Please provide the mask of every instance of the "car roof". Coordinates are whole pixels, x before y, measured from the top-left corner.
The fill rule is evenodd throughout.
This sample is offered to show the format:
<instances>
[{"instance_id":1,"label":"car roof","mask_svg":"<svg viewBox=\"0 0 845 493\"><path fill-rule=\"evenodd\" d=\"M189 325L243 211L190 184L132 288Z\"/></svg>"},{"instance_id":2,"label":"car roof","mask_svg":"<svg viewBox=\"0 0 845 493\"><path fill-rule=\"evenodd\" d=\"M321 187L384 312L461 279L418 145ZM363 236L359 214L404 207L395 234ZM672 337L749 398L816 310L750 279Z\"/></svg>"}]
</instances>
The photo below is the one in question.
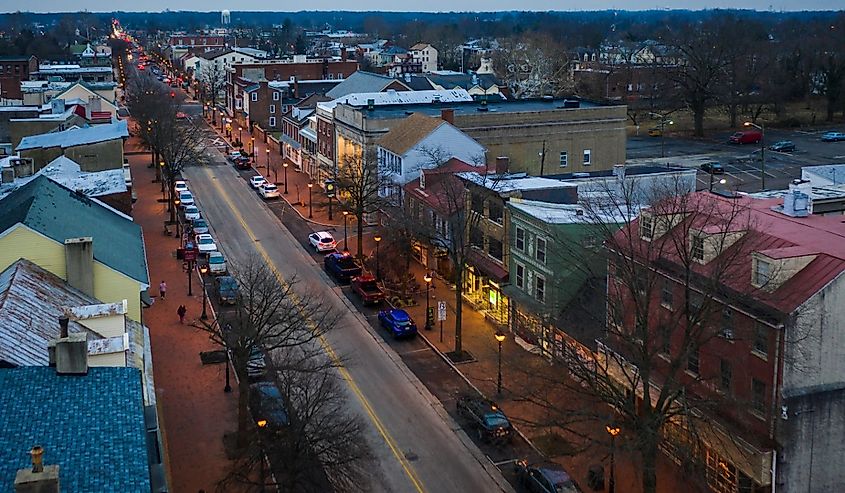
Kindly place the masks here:
<instances>
[{"instance_id":1,"label":"car roof","mask_svg":"<svg viewBox=\"0 0 845 493\"><path fill-rule=\"evenodd\" d=\"M196 235L198 236L196 237L201 238L211 238L211 234L207 233L201 233Z\"/></svg>"},{"instance_id":2,"label":"car roof","mask_svg":"<svg viewBox=\"0 0 845 493\"><path fill-rule=\"evenodd\" d=\"M333 238L333 237L329 232L325 231L321 231L313 233L319 238Z\"/></svg>"},{"instance_id":3,"label":"car roof","mask_svg":"<svg viewBox=\"0 0 845 493\"><path fill-rule=\"evenodd\" d=\"M405 321L410 319L409 314L405 310L401 309L389 309L389 313L394 320L401 321Z\"/></svg>"},{"instance_id":4,"label":"car roof","mask_svg":"<svg viewBox=\"0 0 845 493\"><path fill-rule=\"evenodd\" d=\"M543 463L544 464L533 465L532 467L538 470L546 477L551 480L553 484L560 484L565 483L571 480L570 476L560 465Z\"/></svg>"},{"instance_id":5,"label":"car roof","mask_svg":"<svg viewBox=\"0 0 845 493\"><path fill-rule=\"evenodd\" d=\"M223 257L223 254L220 252L214 251L216 252L211 252L209 255L209 257Z\"/></svg>"}]
</instances>

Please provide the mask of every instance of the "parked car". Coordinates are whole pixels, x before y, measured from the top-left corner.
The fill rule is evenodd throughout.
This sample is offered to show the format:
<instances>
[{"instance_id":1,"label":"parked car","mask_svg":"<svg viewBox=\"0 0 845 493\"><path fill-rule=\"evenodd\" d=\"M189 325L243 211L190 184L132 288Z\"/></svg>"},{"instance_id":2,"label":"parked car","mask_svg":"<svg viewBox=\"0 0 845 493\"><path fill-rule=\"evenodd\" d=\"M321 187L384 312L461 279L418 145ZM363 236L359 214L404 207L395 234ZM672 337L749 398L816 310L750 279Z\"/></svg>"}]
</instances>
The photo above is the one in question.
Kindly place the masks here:
<instances>
[{"instance_id":1,"label":"parked car","mask_svg":"<svg viewBox=\"0 0 845 493\"><path fill-rule=\"evenodd\" d=\"M177 180L174 184L174 191L178 194L184 192L188 192L189 190L187 184L184 180Z\"/></svg>"},{"instance_id":2,"label":"parked car","mask_svg":"<svg viewBox=\"0 0 845 493\"><path fill-rule=\"evenodd\" d=\"M208 253L208 261L209 273L213 275L225 275L227 272L227 266L226 261L224 256L221 252L217 251L213 251Z\"/></svg>"},{"instance_id":3,"label":"parked car","mask_svg":"<svg viewBox=\"0 0 845 493\"><path fill-rule=\"evenodd\" d=\"M580 493L580 490L571 478L567 471L557 464L549 462L529 465L525 460L515 462L515 468L519 482L524 486L526 490L532 493Z\"/></svg>"},{"instance_id":4,"label":"parked car","mask_svg":"<svg viewBox=\"0 0 845 493\"><path fill-rule=\"evenodd\" d=\"M364 304L376 304L380 303L385 299L385 295L383 291L378 285L376 278L373 275L365 274L352 279L352 289L361 299Z\"/></svg>"},{"instance_id":5,"label":"parked car","mask_svg":"<svg viewBox=\"0 0 845 493\"><path fill-rule=\"evenodd\" d=\"M770 150L778 152L793 152L797 149L795 145L792 141L786 140L782 141L779 141L773 144L769 148Z\"/></svg>"},{"instance_id":6,"label":"parked car","mask_svg":"<svg viewBox=\"0 0 845 493\"><path fill-rule=\"evenodd\" d=\"M252 188L257 189L267 182L266 181L261 175L258 175L250 177L249 181Z\"/></svg>"},{"instance_id":7,"label":"parked car","mask_svg":"<svg viewBox=\"0 0 845 493\"><path fill-rule=\"evenodd\" d=\"M191 225L194 233L198 234L209 233L209 227L207 221L201 218L192 221Z\"/></svg>"},{"instance_id":8,"label":"parked car","mask_svg":"<svg viewBox=\"0 0 845 493\"><path fill-rule=\"evenodd\" d=\"M239 150L235 150L237 151L232 151L227 154L227 158L228 160L233 162L238 159L243 158L247 158L248 160L248 157Z\"/></svg>"},{"instance_id":9,"label":"parked car","mask_svg":"<svg viewBox=\"0 0 845 493\"><path fill-rule=\"evenodd\" d=\"M655 137L660 137L663 135L663 131L661 128L657 127L653 127L648 130L648 136Z\"/></svg>"},{"instance_id":10,"label":"parked car","mask_svg":"<svg viewBox=\"0 0 845 493\"><path fill-rule=\"evenodd\" d=\"M721 163L717 162L705 162L700 166L703 171L712 174L724 174L724 168Z\"/></svg>"},{"instance_id":11,"label":"parked car","mask_svg":"<svg viewBox=\"0 0 845 493\"><path fill-rule=\"evenodd\" d=\"M268 199L279 198L280 194L278 189L276 185L268 183L265 183L258 188L258 192L260 196L264 199Z\"/></svg>"},{"instance_id":12,"label":"parked car","mask_svg":"<svg viewBox=\"0 0 845 493\"><path fill-rule=\"evenodd\" d=\"M250 410L257 425L261 428L268 428L274 430L282 429L289 425L289 419L284 399L276 386L273 382L258 382L250 385Z\"/></svg>"},{"instance_id":13,"label":"parked car","mask_svg":"<svg viewBox=\"0 0 845 493\"><path fill-rule=\"evenodd\" d=\"M186 191L178 194L178 198L180 202L180 207L185 207L189 205L194 205L194 198L191 192Z\"/></svg>"},{"instance_id":14,"label":"parked car","mask_svg":"<svg viewBox=\"0 0 845 493\"><path fill-rule=\"evenodd\" d=\"M508 441L512 439L513 428L509 420L499 407L493 402L478 396L460 396L457 401L457 410L460 416L470 421L472 425L475 429L478 437L481 440L501 442Z\"/></svg>"},{"instance_id":15,"label":"parked car","mask_svg":"<svg viewBox=\"0 0 845 493\"><path fill-rule=\"evenodd\" d=\"M217 247L212 235L207 233L197 234L195 238L196 238L196 244L200 254L206 254L213 251L217 251Z\"/></svg>"},{"instance_id":16,"label":"parked car","mask_svg":"<svg viewBox=\"0 0 845 493\"><path fill-rule=\"evenodd\" d=\"M233 158L233 162L236 168L239 169L246 170L251 168L251 163L249 158L244 156Z\"/></svg>"},{"instance_id":17,"label":"parked car","mask_svg":"<svg viewBox=\"0 0 845 493\"><path fill-rule=\"evenodd\" d=\"M758 143L762 140L763 136L761 132L757 130L746 130L736 132L729 137L729 143L738 144Z\"/></svg>"},{"instance_id":18,"label":"parked car","mask_svg":"<svg viewBox=\"0 0 845 493\"><path fill-rule=\"evenodd\" d=\"M238 297L239 291L238 283L234 277L226 275L227 276L220 276L216 277L214 282L215 286L215 291L222 305L223 304L228 304L232 305L236 303Z\"/></svg>"},{"instance_id":19,"label":"parked car","mask_svg":"<svg viewBox=\"0 0 845 493\"><path fill-rule=\"evenodd\" d=\"M265 375L267 366L265 354L258 346L252 346L247 364L247 374L250 381L256 381L260 379Z\"/></svg>"},{"instance_id":20,"label":"parked car","mask_svg":"<svg viewBox=\"0 0 845 493\"><path fill-rule=\"evenodd\" d=\"M357 263L353 257L348 254L334 253L330 253L324 257L324 269L337 280L342 283L348 283L354 277L361 275L362 271L361 266Z\"/></svg>"},{"instance_id":21,"label":"parked car","mask_svg":"<svg viewBox=\"0 0 845 493\"><path fill-rule=\"evenodd\" d=\"M394 338L407 337L414 337L417 333L417 327L415 323L408 313L402 309L387 309L379 312L378 317L381 326L389 331Z\"/></svg>"},{"instance_id":22,"label":"parked car","mask_svg":"<svg viewBox=\"0 0 845 493\"><path fill-rule=\"evenodd\" d=\"M821 136L821 140L824 142L830 142L845 141L845 133L832 131L826 133Z\"/></svg>"},{"instance_id":23,"label":"parked car","mask_svg":"<svg viewBox=\"0 0 845 493\"><path fill-rule=\"evenodd\" d=\"M199 209L194 205L189 205L184 208L184 216L186 220L195 220L200 218L201 216Z\"/></svg>"},{"instance_id":24,"label":"parked car","mask_svg":"<svg viewBox=\"0 0 845 493\"><path fill-rule=\"evenodd\" d=\"M316 249L317 252L335 251L337 244L332 235L326 231L322 231L320 232L316 232L309 235L309 244Z\"/></svg>"}]
</instances>

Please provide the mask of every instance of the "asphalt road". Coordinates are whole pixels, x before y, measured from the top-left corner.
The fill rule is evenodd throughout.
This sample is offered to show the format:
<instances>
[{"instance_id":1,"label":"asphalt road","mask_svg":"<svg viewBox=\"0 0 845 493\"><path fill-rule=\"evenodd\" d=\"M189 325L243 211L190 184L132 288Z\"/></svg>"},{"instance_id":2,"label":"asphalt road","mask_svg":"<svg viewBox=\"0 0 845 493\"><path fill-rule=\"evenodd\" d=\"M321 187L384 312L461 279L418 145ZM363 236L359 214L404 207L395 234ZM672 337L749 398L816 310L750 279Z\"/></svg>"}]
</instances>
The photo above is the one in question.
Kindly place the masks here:
<instances>
[{"instance_id":1,"label":"asphalt road","mask_svg":"<svg viewBox=\"0 0 845 493\"><path fill-rule=\"evenodd\" d=\"M265 206L237 171L211 146L209 152L215 156L215 163L204 167L189 167L183 173L210 223L219 247L230 260L242 261L250 255L260 255L286 278L296 275L300 283L297 288L300 293L322 296L328 306L342 314L338 328L325 337L326 349L344 359L345 364L340 373L346 381L352 410L360 414L367 425L367 435L377 456L380 470L373 472L373 491L404 491L432 492L465 491L483 492L508 490L508 486L499 472L450 417L440 402L409 369L398 354L422 350L420 341L399 341L393 348L367 320L372 314L361 315L344 295L342 289L329 280L302 245L301 239L292 235L270 208L278 205Z\"/></svg>"}]
</instances>

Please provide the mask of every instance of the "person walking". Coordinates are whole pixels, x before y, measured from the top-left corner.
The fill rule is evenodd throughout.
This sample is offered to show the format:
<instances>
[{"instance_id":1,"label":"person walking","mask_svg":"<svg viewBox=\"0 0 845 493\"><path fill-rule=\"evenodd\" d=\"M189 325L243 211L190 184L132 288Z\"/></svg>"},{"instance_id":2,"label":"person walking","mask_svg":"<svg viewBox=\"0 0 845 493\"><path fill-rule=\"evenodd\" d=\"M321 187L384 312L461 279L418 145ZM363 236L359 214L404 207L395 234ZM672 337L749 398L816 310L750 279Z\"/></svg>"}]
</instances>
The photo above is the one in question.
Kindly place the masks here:
<instances>
[{"instance_id":1,"label":"person walking","mask_svg":"<svg viewBox=\"0 0 845 493\"><path fill-rule=\"evenodd\" d=\"M162 280L159 285L160 297L163 301L166 297L167 286L164 280Z\"/></svg>"},{"instance_id":2,"label":"person walking","mask_svg":"<svg viewBox=\"0 0 845 493\"><path fill-rule=\"evenodd\" d=\"M184 324L184 318L187 311L186 307L184 305L180 305L177 310L177 313L179 317L180 323L180 324Z\"/></svg>"}]
</instances>

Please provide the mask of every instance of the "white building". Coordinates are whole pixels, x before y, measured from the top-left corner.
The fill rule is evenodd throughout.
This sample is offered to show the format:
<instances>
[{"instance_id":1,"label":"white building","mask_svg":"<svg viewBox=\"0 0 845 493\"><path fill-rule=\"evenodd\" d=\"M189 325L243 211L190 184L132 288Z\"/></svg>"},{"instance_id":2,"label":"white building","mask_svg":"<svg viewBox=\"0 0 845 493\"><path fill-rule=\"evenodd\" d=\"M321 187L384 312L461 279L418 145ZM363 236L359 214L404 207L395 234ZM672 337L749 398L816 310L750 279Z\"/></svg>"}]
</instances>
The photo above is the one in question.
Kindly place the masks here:
<instances>
[{"instance_id":1,"label":"white building","mask_svg":"<svg viewBox=\"0 0 845 493\"><path fill-rule=\"evenodd\" d=\"M438 50L428 43L418 43L411 47L409 53L414 61L422 63L422 72L427 73L436 71L438 68Z\"/></svg>"}]
</instances>

